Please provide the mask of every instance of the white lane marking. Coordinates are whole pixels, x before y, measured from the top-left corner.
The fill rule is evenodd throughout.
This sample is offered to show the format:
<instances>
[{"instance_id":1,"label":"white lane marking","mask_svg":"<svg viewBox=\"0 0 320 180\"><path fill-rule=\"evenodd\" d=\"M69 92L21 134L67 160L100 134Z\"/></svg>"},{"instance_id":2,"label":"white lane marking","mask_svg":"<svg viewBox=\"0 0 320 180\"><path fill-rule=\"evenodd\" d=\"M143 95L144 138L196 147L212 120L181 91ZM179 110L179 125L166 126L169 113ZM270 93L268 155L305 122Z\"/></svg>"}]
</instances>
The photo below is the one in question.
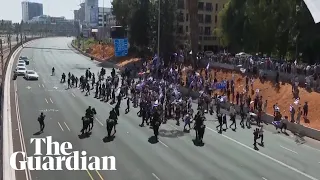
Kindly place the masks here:
<instances>
[{"instance_id":1,"label":"white lane marking","mask_svg":"<svg viewBox=\"0 0 320 180\"><path fill-rule=\"evenodd\" d=\"M309 179L314 180L320 180L316 178L297 169L289 165L267 155L259 151L254 150L253 148L246 145L225 135L221 134L221 136L241 146L247 149L257 153L262 156L270 160L275 162L276 163L293 171L303 176L304 176ZM218 133L218 132L208 127L207 128L207 129L213 132Z\"/></svg>"},{"instance_id":2,"label":"white lane marking","mask_svg":"<svg viewBox=\"0 0 320 180\"><path fill-rule=\"evenodd\" d=\"M178 128L173 126L174 125L168 124L169 126L177 130L180 130Z\"/></svg>"},{"instance_id":3,"label":"white lane marking","mask_svg":"<svg viewBox=\"0 0 320 180\"><path fill-rule=\"evenodd\" d=\"M98 123L102 125L100 126L103 126L103 123L97 118L95 118Z\"/></svg>"},{"instance_id":4,"label":"white lane marking","mask_svg":"<svg viewBox=\"0 0 320 180\"><path fill-rule=\"evenodd\" d=\"M268 180L264 177L262 177L263 180Z\"/></svg>"},{"instance_id":5,"label":"white lane marking","mask_svg":"<svg viewBox=\"0 0 320 180\"><path fill-rule=\"evenodd\" d=\"M40 86L42 85L38 84L39 87L42 87Z\"/></svg>"},{"instance_id":6,"label":"white lane marking","mask_svg":"<svg viewBox=\"0 0 320 180\"><path fill-rule=\"evenodd\" d=\"M158 140L160 143L166 147L169 147L167 145L160 140Z\"/></svg>"},{"instance_id":7,"label":"white lane marking","mask_svg":"<svg viewBox=\"0 0 320 180\"><path fill-rule=\"evenodd\" d=\"M50 100L53 105L53 102L51 98L50 99Z\"/></svg>"},{"instance_id":8,"label":"white lane marking","mask_svg":"<svg viewBox=\"0 0 320 180\"><path fill-rule=\"evenodd\" d=\"M64 131L60 123L58 122L57 122L60 127L62 131Z\"/></svg>"},{"instance_id":9,"label":"white lane marking","mask_svg":"<svg viewBox=\"0 0 320 180\"><path fill-rule=\"evenodd\" d=\"M306 147L309 148L318 152L320 152L320 150L318 149L305 144L302 144Z\"/></svg>"},{"instance_id":10,"label":"white lane marking","mask_svg":"<svg viewBox=\"0 0 320 180\"><path fill-rule=\"evenodd\" d=\"M69 131L70 131L70 130L67 124L66 123L65 121L64 123L65 125Z\"/></svg>"},{"instance_id":11,"label":"white lane marking","mask_svg":"<svg viewBox=\"0 0 320 180\"><path fill-rule=\"evenodd\" d=\"M15 94L15 98L16 114L18 127L20 140L21 150L27 154L25 142L24 135L21 122L21 118L20 114L19 103L17 92L17 85L15 80L14 84ZM25 170L26 178L28 180L32 180L30 170L28 169L29 170ZM24 159L25 160L26 160L25 156Z\"/></svg>"},{"instance_id":12,"label":"white lane marking","mask_svg":"<svg viewBox=\"0 0 320 180\"><path fill-rule=\"evenodd\" d=\"M159 176L158 178L154 173L151 174L158 180L160 180Z\"/></svg>"},{"instance_id":13,"label":"white lane marking","mask_svg":"<svg viewBox=\"0 0 320 180\"><path fill-rule=\"evenodd\" d=\"M42 84L42 87L45 88L44 84Z\"/></svg>"},{"instance_id":14,"label":"white lane marking","mask_svg":"<svg viewBox=\"0 0 320 180\"><path fill-rule=\"evenodd\" d=\"M281 145L279 146L284 149L293 153L298 154L297 152L285 147Z\"/></svg>"},{"instance_id":15,"label":"white lane marking","mask_svg":"<svg viewBox=\"0 0 320 180\"><path fill-rule=\"evenodd\" d=\"M48 103L48 100L45 98L46 103Z\"/></svg>"},{"instance_id":16,"label":"white lane marking","mask_svg":"<svg viewBox=\"0 0 320 180\"><path fill-rule=\"evenodd\" d=\"M75 93L71 93L73 97L77 97L73 94Z\"/></svg>"}]
</instances>

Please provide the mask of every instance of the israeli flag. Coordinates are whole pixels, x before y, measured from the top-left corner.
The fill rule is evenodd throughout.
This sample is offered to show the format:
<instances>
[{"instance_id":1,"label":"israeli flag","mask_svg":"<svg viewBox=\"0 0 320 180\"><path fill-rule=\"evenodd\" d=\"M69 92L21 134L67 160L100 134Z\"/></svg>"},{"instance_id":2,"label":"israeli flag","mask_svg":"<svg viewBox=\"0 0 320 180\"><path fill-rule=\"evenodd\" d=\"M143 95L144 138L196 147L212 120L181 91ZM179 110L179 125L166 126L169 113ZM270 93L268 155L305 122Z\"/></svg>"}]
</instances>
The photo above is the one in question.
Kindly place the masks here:
<instances>
[{"instance_id":1,"label":"israeli flag","mask_svg":"<svg viewBox=\"0 0 320 180\"><path fill-rule=\"evenodd\" d=\"M157 54L155 54L155 56L153 58L152 64L154 65L158 64L158 62L159 58Z\"/></svg>"},{"instance_id":2,"label":"israeli flag","mask_svg":"<svg viewBox=\"0 0 320 180\"><path fill-rule=\"evenodd\" d=\"M281 123L280 121L273 121L272 124L276 127L280 127Z\"/></svg>"},{"instance_id":3,"label":"israeli flag","mask_svg":"<svg viewBox=\"0 0 320 180\"><path fill-rule=\"evenodd\" d=\"M206 67L206 70L208 70L210 66L209 62Z\"/></svg>"},{"instance_id":4,"label":"israeli flag","mask_svg":"<svg viewBox=\"0 0 320 180\"><path fill-rule=\"evenodd\" d=\"M155 101L153 106L156 107L159 105L159 101L157 100Z\"/></svg>"}]
</instances>

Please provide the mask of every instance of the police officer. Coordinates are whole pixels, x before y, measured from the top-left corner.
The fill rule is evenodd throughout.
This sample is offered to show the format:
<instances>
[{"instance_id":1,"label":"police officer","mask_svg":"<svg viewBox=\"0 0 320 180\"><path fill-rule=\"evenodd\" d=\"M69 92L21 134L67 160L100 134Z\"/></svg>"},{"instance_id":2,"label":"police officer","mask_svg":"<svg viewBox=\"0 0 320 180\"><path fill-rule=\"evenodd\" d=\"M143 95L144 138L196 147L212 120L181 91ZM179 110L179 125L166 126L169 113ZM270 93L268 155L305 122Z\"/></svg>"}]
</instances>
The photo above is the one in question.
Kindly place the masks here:
<instances>
[{"instance_id":1,"label":"police officer","mask_svg":"<svg viewBox=\"0 0 320 180\"><path fill-rule=\"evenodd\" d=\"M244 122L246 115L244 112L240 112L241 119L240 124L240 125L244 130L245 125L244 127Z\"/></svg>"},{"instance_id":2,"label":"police officer","mask_svg":"<svg viewBox=\"0 0 320 180\"><path fill-rule=\"evenodd\" d=\"M65 79L66 77L65 73L62 74L61 83L65 83Z\"/></svg>"},{"instance_id":3,"label":"police officer","mask_svg":"<svg viewBox=\"0 0 320 180\"><path fill-rule=\"evenodd\" d=\"M220 113L216 115L218 116L217 119L218 117L218 121L219 125L217 126L216 127L217 131L219 127L219 133L222 133L222 130L223 118L221 113Z\"/></svg>"},{"instance_id":4,"label":"police officer","mask_svg":"<svg viewBox=\"0 0 320 180\"><path fill-rule=\"evenodd\" d=\"M127 100L127 107L125 111L128 113L130 110L130 104L131 98L128 97Z\"/></svg>"},{"instance_id":5,"label":"police officer","mask_svg":"<svg viewBox=\"0 0 320 180\"><path fill-rule=\"evenodd\" d=\"M158 111L159 110L155 110L153 114L152 121L153 122L151 122L154 133L154 135L156 138L157 139L158 139L159 129L161 123L160 120L160 115Z\"/></svg>"},{"instance_id":6,"label":"police officer","mask_svg":"<svg viewBox=\"0 0 320 180\"><path fill-rule=\"evenodd\" d=\"M89 118L85 116L84 115L81 119L82 121L83 127L80 132L81 132L82 136L83 134L88 132L89 120Z\"/></svg>"},{"instance_id":7,"label":"police officer","mask_svg":"<svg viewBox=\"0 0 320 180\"><path fill-rule=\"evenodd\" d=\"M86 110L86 111L85 115L88 119L92 113L92 109L90 105Z\"/></svg>"},{"instance_id":8,"label":"police officer","mask_svg":"<svg viewBox=\"0 0 320 180\"><path fill-rule=\"evenodd\" d=\"M42 114L44 113L42 111L39 117L38 116L38 121L40 125L40 132L44 132L43 131L45 127L44 121L46 116L47 115Z\"/></svg>"},{"instance_id":9,"label":"police officer","mask_svg":"<svg viewBox=\"0 0 320 180\"><path fill-rule=\"evenodd\" d=\"M68 85L68 89L72 88L71 87L71 79L69 77L67 81Z\"/></svg>"},{"instance_id":10,"label":"police officer","mask_svg":"<svg viewBox=\"0 0 320 180\"><path fill-rule=\"evenodd\" d=\"M259 137L259 128L256 128L253 133L254 137L254 145L253 143L255 149L256 147L257 149L256 142Z\"/></svg>"},{"instance_id":11,"label":"police officer","mask_svg":"<svg viewBox=\"0 0 320 180\"><path fill-rule=\"evenodd\" d=\"M196 115L194 119L195 121L194 128L196 132L196 140L200 140L200 135L199 137L200 133L199 135L199 130L201 127L201 126L203 123L201 114L203 114L199 111L201 110L199 110Z\"/></svg>"},{"instance_id":12,"label":"police officer","mask_svg":"<svg viewBox=\"0 0 320 180\"><path fill-rule=\"evenodd\" d=\"M111 135L112 130L115 125L115 118L114 120L111 116L111 113L110 116L106 121L107 130L108 136L106 137L110 137Z\"/></svg>"}]
</instances>

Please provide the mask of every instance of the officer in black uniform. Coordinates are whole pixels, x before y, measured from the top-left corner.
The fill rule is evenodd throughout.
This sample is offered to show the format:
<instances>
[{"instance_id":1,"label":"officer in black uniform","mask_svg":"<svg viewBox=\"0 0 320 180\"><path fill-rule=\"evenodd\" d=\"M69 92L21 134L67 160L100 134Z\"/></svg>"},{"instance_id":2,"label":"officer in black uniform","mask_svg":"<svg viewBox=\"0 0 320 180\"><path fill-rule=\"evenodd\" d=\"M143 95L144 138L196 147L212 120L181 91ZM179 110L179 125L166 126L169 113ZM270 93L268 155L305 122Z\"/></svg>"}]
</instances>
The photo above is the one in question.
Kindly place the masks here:
<instances>
[{"instance_id":1,"label":"officer in black uniform","mask_svg":"<svg viewBox=\"0 0 320 180\"><path fill-rule=\"evenodd\" d=\"M200 110L199 110L195 116L194 120L195 120L194 128L196 132L196 140L200 140L199 134L199 130L201 127L202 123L203 124L202 120L203 122L202 118Z\"/></svg>"},{"instance_id":2,"label":"officer in black uniform","mask_svg":"<svg viewBox=\"0 0 320 180\"><path fill-rule=\"evenodd\" d=\"M161 123L160 120L160 115L158 111L159 110L155 110L153 113L152 120L152 122L151 122L154 134L154 135L156 138L157 139L158 139L159 129Z\"/></svg>"},{"instance_id":3,"label":"officer in black uniform","mask_svg":"<svg viewBox=\"0 0 320 180\"><path fill-rule=\"evenodd\" d=\"M130 104L131 98L127 98L127 107L125 111L126 111L127 114L130 110Z\"/></svg>"},{"instance_id":4,"label":"officer in black uniform","mask_svg":"<svg viewBox=\"0 0 320 180\"><path fill-rule=\"evenodd\" d=\"M86 110L85 116L88 118L90 118L91 114L93 113L92 110L91 106L89 106Z\"/></svg>"},{"instance_id":5,"label":"officer in black uniform","mask_svg":"<svg viewBox=\"0 0 320 180\"><path fill-rule=\"evenodd\" d=\"M254 142L253 146L254 144L254 148L257 148L256 144L258 143L256 142L259 137L259 128L256 128L253 133L254 137Z\"/></svg>"},{"instance_id":6,"label":"officer in black uniform","mask_svg":"<svg viewBox=\"0 0 320 180\"><path fill-rule=\"evenodd\" d=\"M65 79L66 77L65 73L62 74L61 83L65 83Z\"/></svg>"},{"instance_id":7,"label":"officer in black uniform","mask_svg":"<svg viewBox=\"0 0 320 180\"><path fill-rule=\"evenodd\" d=\"M38 121L40 125L40 132L44 132L43 131L45 127L44 121L46 116L47 115L42 114L44 113L42 111L39 117L38 116Z\"/></svg>"},{"instance_id":8,"label":"officer in black uniform","mask_svg":"<svg viewBox=\"0 0 320 180\"><path fill-rule=\"evenodd\" d=\"M219 125L217 126L216 127L217 131L219 128L219 133L223 133L222 132L223 118L221 113L218 113L217 116L219 117L217 117Z\"/></svg>"}]
</instances>

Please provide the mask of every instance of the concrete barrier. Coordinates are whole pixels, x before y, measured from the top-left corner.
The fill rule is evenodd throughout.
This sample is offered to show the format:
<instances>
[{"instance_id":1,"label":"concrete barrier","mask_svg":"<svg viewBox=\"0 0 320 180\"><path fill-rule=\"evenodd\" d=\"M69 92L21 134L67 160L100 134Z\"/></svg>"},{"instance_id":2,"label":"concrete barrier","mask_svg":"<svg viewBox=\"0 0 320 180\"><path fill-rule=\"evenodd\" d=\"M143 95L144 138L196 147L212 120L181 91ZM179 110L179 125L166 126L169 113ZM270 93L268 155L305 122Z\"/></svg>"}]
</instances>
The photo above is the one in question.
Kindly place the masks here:
<instances>
[{"instance_id":1,"label":"concrete barrier","mask_svg":"<svg viewBox=\"0 0 320 180\"><path fill-rule=\"evenodd\" d=\"M4 84L3 89L2 100L3 98L2 107L3 107L2 112L2 179L5 180L16 180L15 171L15 170L11 168L10 163L10 156L12 155L13 151L12 125L11 112L11 97L10 89L12 74L12 70L14 62L14 60L18 54L19 54L22 49L22 48L21 44L19 44L14 47L8 57L8 59L6 62L4 73L5 77L3 83ZM35 39L30 39L28 42Z\"/></svg>"}]
</instances>

